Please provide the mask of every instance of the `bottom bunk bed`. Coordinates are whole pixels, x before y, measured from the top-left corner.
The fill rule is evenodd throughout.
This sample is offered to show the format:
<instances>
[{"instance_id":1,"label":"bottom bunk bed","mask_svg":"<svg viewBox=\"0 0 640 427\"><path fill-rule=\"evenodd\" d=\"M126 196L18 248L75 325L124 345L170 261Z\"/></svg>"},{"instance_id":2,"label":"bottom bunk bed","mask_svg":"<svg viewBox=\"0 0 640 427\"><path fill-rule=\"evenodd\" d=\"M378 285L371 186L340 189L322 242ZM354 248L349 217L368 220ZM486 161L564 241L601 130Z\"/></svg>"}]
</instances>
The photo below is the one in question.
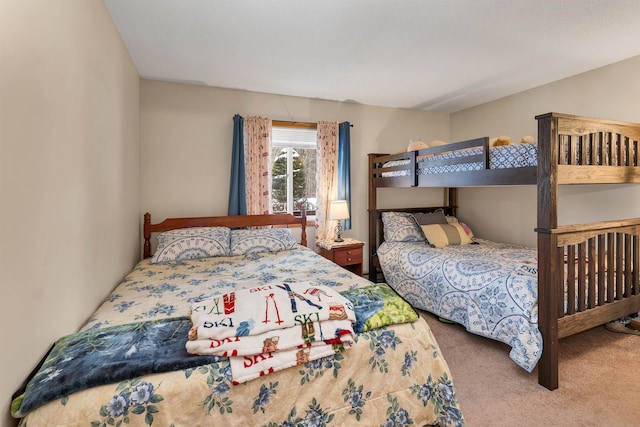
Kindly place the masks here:
<instances>
[{"instance_id":1,"label":"bottom bunk bed","mask_svg":"<svg viewBox=\"0 0 640 427\"><path fill-rule=\"evenodd\" d=\"M452 215L445 215L442 207L382 209L377 213L382 238L375 250L377 262L387 283L411 305L463 326L470 332L508 344L511 348L510 357L529 373L538 365L540 377L546 367L540 366L545 351L558 351L552 347L543 345L543 330L539 316L541 309L538 284L541 253L535 248L494 242L474 237L471 229ZM640 264L640 218L560 227L556 231L560 256L549 265L555 274L553 298L560 305L547 315L555 322L557 338L563 338L640 311L640 290L638 272ZM425 222L419 215L426 215L430 218ZM557 364L550 369L557 370Z\"/></svg>"},{"instance_id":2,"label":"bottom bunk bed","mask_svg":"<svg viewBox=\"0 0 640 427\"><path fill-rule=\"evenodd\" d=\"M455 217L457 208L457 187L517 185L537 185L537 235L536 262L528 268L535 273L536 284L523 312L531 311L527 323L535 324L539 332L530 336L542 339L542 353L537 364L539 383L550 390L558 388L558 340L617 319L640 310L640 218L635 218L566 225L558 225L559 185L617 184L640 184L640 124L555 113L537 115L538 133L536 142L517 145L506 157L532 155L526 162L493 164L497 160L504 157L506 152L496 155L488 137L442 145L437 144L411 152L393 154L369 153L369 255L370 277L375 277L381 265L378 246L385 237L380 228L382 210L378 208L376 189L398 187L444 187L447 213ZM429 285L438 300L444 296L442 284ZM487 296L486 304L493 310L501 309L501 302ZM465 298L460 298L459 314L472 309L464 305ZM400 271L401 267L387 266L388 276ZM516 335L508 339L516 344L525 337ZM520 295L508 297L519 304ZM503 288L498 295L513 295ZM402 279L385 277L391 283ZM473 313L467 313L469 323L473 320ZM505 321L494 326L501 329Z\"/></svg>"},{"instance_id":3,"label":"bottom bunk bed","mask_svg":"<svg viewBox=\"0 0 640 427\"><path fill-rule=\"evenodd\" d=\"M426 322L385 284L375 284L342 268L306 248L305 220L286 215L268 215L171 219L152 225L148 213L145 217L145 258L125 277L77 333L61 338L13 398L12 411L21 426L52 425L81 426L134 425L186 426L191 425L414 425L465 426L450 371ZM159 233L158 248L151 257L151 232ZM301 227L301 244L297 243L288 226ZM254 354L247 342L260 341ZM314 316L330 308L326 318ZM224 335L207 336L211 330ZM241 311L249 316L242 320Z\"/></svg>"},{"instance_id":4,"label":"bottom bunk bed","mask_svg":"<svg viewBox=\"0 0 640 427\"><path fill-rule=\"evenodd\" d=\"M441 218L446 227L438 227L457 234L432 236L426 240L420 227L413 220L413 214L404 212L382 212L382 220L386 229L385 240L378 248L377 253L384 276L391 287L414 307L434 314L442 318L462 325L470 332L503 342L511 347L510 357L520 366L529 372L533 370L542 353L542 338L538 329L537 308L536 249L499 243L473 238L470 230L466 225L456 222L454 216L448 216L449 225L443 213L436 212L428 216ZM454 239L463 244L445 244L444 239ZM403 229L402 236L389 231ZM433 231L438 226L434 224L429 226Z\"/></svg>"}]
</instances>

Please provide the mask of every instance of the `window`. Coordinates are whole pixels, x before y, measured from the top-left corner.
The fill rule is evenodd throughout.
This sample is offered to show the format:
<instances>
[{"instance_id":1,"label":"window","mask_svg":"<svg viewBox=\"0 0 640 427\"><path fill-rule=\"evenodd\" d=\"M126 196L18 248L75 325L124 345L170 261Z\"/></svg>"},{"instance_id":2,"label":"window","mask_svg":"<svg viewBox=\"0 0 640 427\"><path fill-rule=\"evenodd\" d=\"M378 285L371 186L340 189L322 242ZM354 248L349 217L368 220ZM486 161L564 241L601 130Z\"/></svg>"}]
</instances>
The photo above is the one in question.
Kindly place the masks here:
<instances>
[{"instance_id":1,"label":"window","mask_svg":"<svg viewBox=\"0 0 640 427\"><path fill-rule=\"evenodd\" d=\"M302 209L306 209L307 215L315 215L316 205L316 154L317 140L315 124L296 124L286 125L274 122L272 129L272 178L271 187L273 213L290 213L298 216Z\"/></svg>"}]
</instances>

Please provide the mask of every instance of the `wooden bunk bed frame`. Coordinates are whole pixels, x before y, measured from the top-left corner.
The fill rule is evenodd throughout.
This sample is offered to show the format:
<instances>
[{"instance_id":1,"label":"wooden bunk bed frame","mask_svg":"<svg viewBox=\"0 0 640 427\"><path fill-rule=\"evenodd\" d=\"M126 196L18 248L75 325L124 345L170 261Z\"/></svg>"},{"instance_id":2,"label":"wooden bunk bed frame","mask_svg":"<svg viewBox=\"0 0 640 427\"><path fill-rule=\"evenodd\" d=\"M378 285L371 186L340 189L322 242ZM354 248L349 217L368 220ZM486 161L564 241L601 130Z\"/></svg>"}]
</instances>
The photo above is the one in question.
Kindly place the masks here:
<instances>
[{"instance_id":1,"label":"wooden bunk bed frame","mask_svg":"<svg viewBox=\"0 0 640 427\"><path fill-rule=\"evenodd\" d=\"M558 186L570 184L640 183L640 124L622 122L555 113L538 115L538 143L537 166L506 169L489 169L489 138L481 138L412 152L390 155L373 153L369 155L369 255L370 277L376 278L379 265L375 252L382 239L380 220L381 211L405 211L409 209L377 209L377 187L445 187L445 207L448 213L455 215L457 206L456 187L511 185L538 185L537 211L538 287L538 308L539 328L543 338L543 353L538 365L538 382L550 390L558 388L558 340L640 310L640 218L625 219L558 226ZM442 161L439 165L479 161L484 163L484 170L452 173L422 174L418 172L418 157L473 147L480 147L483 154ZM389 161L405 161L401 166L385 166ZM389 172L405 171L406 176L389 176ZM409 211L425 211L421 207ZM566 309L564 294L568 301Z\"/></svg>"}]
</instances>

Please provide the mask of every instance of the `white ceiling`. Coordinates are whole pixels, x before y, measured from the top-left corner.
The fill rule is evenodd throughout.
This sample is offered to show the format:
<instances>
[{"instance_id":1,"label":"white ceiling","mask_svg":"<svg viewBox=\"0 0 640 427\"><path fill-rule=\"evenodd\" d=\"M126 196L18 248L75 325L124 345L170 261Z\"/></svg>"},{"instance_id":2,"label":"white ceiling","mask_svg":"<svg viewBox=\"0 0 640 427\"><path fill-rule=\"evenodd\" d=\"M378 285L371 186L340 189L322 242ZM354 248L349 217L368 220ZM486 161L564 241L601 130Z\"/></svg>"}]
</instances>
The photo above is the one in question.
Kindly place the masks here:
<instances>
[{"instance_id":1,"label":"white ceiling","mask_svg":"<svg viewBox=\"0 0 640 427\"><path fill-rule=\"evenodd\" d=\"M285 95L442 112L453 112L635 56L640 55L640 0L258 0L104 0L107 7L142 78L180 82Z\"/></svg>"}]
</instances>

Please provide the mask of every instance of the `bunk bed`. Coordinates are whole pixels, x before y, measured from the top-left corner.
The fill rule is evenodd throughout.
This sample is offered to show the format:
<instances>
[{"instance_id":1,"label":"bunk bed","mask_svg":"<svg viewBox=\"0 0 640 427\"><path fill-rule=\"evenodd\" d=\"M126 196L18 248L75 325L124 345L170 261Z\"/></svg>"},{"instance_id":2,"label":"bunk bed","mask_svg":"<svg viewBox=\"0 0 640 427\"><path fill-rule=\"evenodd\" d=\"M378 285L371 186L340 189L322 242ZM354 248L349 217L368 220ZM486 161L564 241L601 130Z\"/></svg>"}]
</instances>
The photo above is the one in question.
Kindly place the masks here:
<instances>
[{"instance_id":1,"label":"bunk bed","mask_svg":"<svg viewBox=\"0 0 640 427\"><path fill-rule=\"evenodd\" d=\"M144 257L101 304L77 333L60 338L12 399L11 411L21 426L50 425L81 426L142 425L230 425L257 426L321 424L358 425L429 425L465 427L450 372L426 321L384 284L374 284L306 248L306 215L300 218L287 214L172 218L153 224L149 213L144 215ZM352 310L355 314L351 346L344 343L350 328L343 325ZM257 353L233 346L234 342L256 342ZM200 332L214 330L234 334L209 338ZM324 307L330 319L314 321ZM284 323L296 323L286 329L279 326ZM285 339L293 339L289 348ZM216 351L224 346L225 354Z\"/></svg>"},{"instance_id":2,"label":"bunk bed","mask_svg":"<svg viewBox=\"0 0 640 427\"><path fill-rule=\"evenodd\" d=\"M369 269L371 278L377 278L380 270L377 249L384 239L381 216L384 211L416 212L443 209L449 215L455 216L457 209L457 187L516 185L537 185L537 283L538 327L542 337L542 354L537 365L539 383L551 391L558 387L558 340L619 318L640 310L640 218L618 219L580 224L558 225L558 186L565 185L640 183L640 124L591 118L557 113L535 116L538 124L537 153L535 165L511 168L494 168L490 160L490 142L488 137L396 154L369 153L369 194L368 203L369 225ZM438 207L403 209L378 209L377 189L385 187L443 187L445 194L444 206ZM443 172L437 167L454 167L463 163L474 163L474 170L451 173ZM449 155L458 152L460 156Z\"/></svg>"}]
</instances>

